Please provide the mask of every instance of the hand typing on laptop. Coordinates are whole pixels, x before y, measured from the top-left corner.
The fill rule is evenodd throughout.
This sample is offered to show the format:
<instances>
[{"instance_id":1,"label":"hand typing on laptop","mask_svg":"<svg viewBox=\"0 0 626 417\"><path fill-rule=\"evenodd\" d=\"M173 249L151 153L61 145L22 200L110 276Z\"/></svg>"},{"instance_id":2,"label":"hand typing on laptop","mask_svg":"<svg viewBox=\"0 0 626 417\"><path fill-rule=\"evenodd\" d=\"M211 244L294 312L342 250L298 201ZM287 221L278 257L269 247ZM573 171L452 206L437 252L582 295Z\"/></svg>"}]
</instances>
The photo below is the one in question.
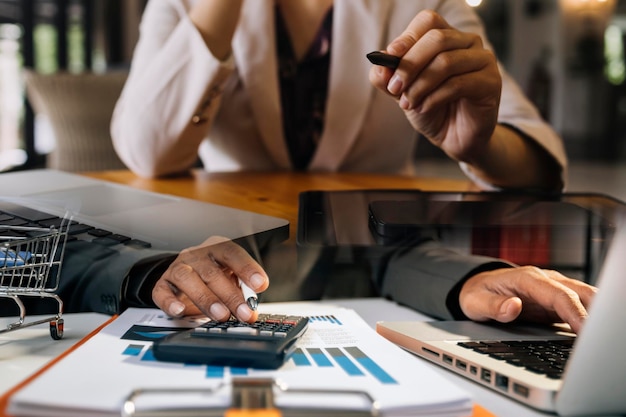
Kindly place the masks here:
<instances>
[{"instance_id":1,"label":"hand typing on laptop","mask_svg":"<svg viewBox=\"0 0 626 417\"><path fill-rule=\"evenodd\" d=\"M596 292L596 288L578 280L568 278L556 271L543 269L531 266L500 269L480 273L467 280L460 291L459 301L461 309L468 318L478 321L495 320L506 323L520 318L525 320L552 323L561 321L568 323L575 332L579 332L587 315L587 310Z\"/></svg>"}]
</instances>

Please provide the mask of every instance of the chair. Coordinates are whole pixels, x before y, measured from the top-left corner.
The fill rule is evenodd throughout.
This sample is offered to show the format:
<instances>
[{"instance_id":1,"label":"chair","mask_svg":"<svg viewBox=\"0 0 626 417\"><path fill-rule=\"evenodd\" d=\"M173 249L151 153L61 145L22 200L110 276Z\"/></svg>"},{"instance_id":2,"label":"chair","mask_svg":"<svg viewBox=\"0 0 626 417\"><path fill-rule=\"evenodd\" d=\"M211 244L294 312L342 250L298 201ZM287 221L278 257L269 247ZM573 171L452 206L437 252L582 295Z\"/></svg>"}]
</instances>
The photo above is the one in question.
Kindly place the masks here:
<instances>
[{"instance_id":1,"label":"chair","mask_svg":"<svg viewBox=\"0 0 626 417\"><path fill-rule=\"evenodd\" d=\"M110 123L114 107L127 77L127 71L113 71L101 74L93 73L83 73L75 74L64 72L44 74L26 68L24 73L27 96L36 114L46 115L50 122L56 141L55 149L47 156L46 167L66 171L95 171L126 168L115 152L110 135Z\"/></svg>"}]
</instances>

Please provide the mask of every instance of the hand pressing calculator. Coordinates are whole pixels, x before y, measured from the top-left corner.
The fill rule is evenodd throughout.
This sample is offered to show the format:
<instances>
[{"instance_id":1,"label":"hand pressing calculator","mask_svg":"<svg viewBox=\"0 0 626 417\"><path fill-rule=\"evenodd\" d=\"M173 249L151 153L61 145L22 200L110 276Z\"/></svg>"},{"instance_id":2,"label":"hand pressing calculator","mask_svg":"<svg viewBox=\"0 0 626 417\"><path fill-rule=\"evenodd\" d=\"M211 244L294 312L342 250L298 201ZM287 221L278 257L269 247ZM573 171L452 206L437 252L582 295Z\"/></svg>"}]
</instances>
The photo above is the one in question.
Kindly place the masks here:
<instances>
[{"instance_id":1,"label":"hand pressing calculator","mask_svg":"<svg viewBox=\"0 0 626 417\"><path fill-rule=\"evenodd\" d=\"M268 314L260 314L258 320L254 323L247 323L232 319L225 322L209 321L195 328L174 333L156 341L153 346L153 352L156 359L163 361L250 368L275 369L281 366L291 355L295 349L296 342L304 333L308 325L308 318L299 316Z\"/></svg>"}]
</instances>

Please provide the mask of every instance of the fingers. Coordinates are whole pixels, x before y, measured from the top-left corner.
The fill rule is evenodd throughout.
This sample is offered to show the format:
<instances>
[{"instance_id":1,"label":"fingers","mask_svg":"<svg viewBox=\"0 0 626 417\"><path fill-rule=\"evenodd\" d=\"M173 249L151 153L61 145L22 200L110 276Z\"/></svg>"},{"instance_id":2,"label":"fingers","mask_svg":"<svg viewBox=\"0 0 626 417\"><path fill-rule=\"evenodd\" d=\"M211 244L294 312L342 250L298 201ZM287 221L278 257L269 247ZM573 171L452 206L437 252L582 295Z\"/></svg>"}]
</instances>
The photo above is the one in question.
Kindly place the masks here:
<instances>
[{"instance_id":1,"label":"fingers","mask_svg":"<svg viewBox=\"0 0 626 417\"><path fill-rule=\"evenodd\" d=\"M183 250L153 288L153 300L164 311L173 316L178 316L202 313L216 320L223 321L234 315L241 321L254 322L259 315L251 310L245 301L237 280L240 279L256 292L263 292L269 285L269 279L261 267L242 247L228 240L211 238L199 246Z\"/></svg>"},{"instance_id":2,"label":"fingers","mask_svg":"<svg viewBox=\"0 0 626 417\"><path fill-rule=\"evenodd\" d=\"M587 310L597 289L580 281L568 278L557 272L528 266L516 268L503 269L481 273L469 279L463 286L459 300L463 312L471 319L480 321L491 320L506 322L521 319L548 323L560 321L568 323L576 333L580 330L587 316Z\"/></svg>"},{"instance_id":3,"label":"fingers","mask_svg":"<svg viewBox=\"0 0 626 417\"><path fill-rule=\"evenodd\" d=\"M373 65L370 74L370 82L376 87L382 91L387 91L393 95L399 96L402 88L409 80L402 77L394 80L394 85L393 89L391 79L397 72L405 77L409 68L417 62L421 62L422 68L425 62L430 61L424 58L419 59L419 53L416 44L429 30L446 29L450 27L441 16L429 10L426 10L419 13L411 22L404 32L387 46L386 52L395 56L402 57L400 65L396 71L380 66ZM412 48L414 53L405 57ZM401 85L395 85L399 80ZM417 74L416 75L409 78L416 78Z\"/></svg>"},{"instance_id":4,"label":"fingers","mask_svg":"<svg viewBox=\"0 0 626 417\"><path fill-rule=\"evenodd\" d=\"M453 28L437 13L427 10L419 13L402 34L387 46L386 52L402 58L396 71L374 64L370 71L369 78L372 85L396 98L412 126L452 158L457 160L468 161L483 154L496 126L502 88L502 79L495 54L484 47L481 37L477 34L461 32Z\"/></svg>"},{"instance_id":5,"label":"fingers","mask_svg":"<svg viewBox=\"0 0 626 417\"><path fill-rule=\"evenodd\" d=\"M393 55L399 56L403 56L425 35L432 30L443 29L451 29L451 27L443 17L431 10L423 10L414 17L402 34L388 45L387 52Z\"/></svg>"},{"instance_id":6,"label":"fingers","mask_svg":"<svg viewBox=\"0 0 626 417\"><path fill-rule=\"evenodd\" d=\"M467 98L473 101L479 101L484 98L488 100L485 104L489 106L498 105L499 92L501 81L494 55L483 49L478 50L460 49L441 53L436 56L422 69L412 68L412 72L404 74L400 71L396 72L389 85L389 92L395 95L401 94L399 103L401 108L405 110L415 110L421 113L432 111L451 102L455 102L463 98ZM399 85L400 89L394 90Z\"/></svg>"},{"instance_id":7,"label":"fingers","mask_svg":"<svg viewBox=\"0 0 626 417\"><path fill-rule=\"evenodd\" d=\"M522 302L520 298L508 295L504 295L492 292L485 287L478 286L469 293L464 301L462 309L465 315L469 318L476 321L483 321L494 320L505 323L511 322L518 318L522 310Z\"/></svg>"},{"instance_id":8,"label":"fingers","mask_svg":"<svg viewBox=\"0 0 626 417\"><path fill-rule=\"evenodd\" d=\"M390 80L387 89L394 97L404 93L419 79L422 83L418 85L435 83L439 85L446 79L459 74L477 71L486 66L488 55L482 47L481 39L476 35L467 34L451 29L433 29L425 35L403 56L399 66Z\"/></svg>"},{"instance_id":9,"label":"fingers","mask_svg":"<svg viewBox=\"0 0 626 417\"><path fill-rule=\"evenodd\" d=\"M544 271L554 284L549 289L554 290L546 293L547 302L553 301L554 311L557 317L569 324L575 332L579 332L588 316L588 310L598 289L578 280L568 279L556 271L544 270ZM542 309L545 309L542 304Z\"/></svg>"},{"instance_id":10,"label":"fingers","mask_svg":"<svg viewBox=\"0 0 626 417\"><path fill-rule=\"evenodd\" d=\"M152 291L152 299L159 308L172 317L179 317L187 315L203 314L186 296L185 293L180 291L165 278L169 271L157 281Z\"/></svg>"},{"instance_id":11,"label":"fingers","mask_svg":"<svg viewBox=\"0 0 626 417\"><path fill-rule=\"evenodd\" d=\"M406 109L413 108L420 99L449 79L457 75L476 72L495 63L495 58L491 52L483 48L482 40L478 35L460 32L450 27L444 19L433 11L423 11L416 16L405 31L388 46L386 52L403 58L396 72L375 66L370 74L370 79L375 86L381 89L386 88L389 93L398 97L402 96L401 105Z\"/></svg>"},{"instance_id":12,"label":"fingers","mask_svg":"<svg viewBox=\"0 0 626 417\"><path fill-rule=\"evenodd\" d=\"M252 289L256 292L263 292L269 287L269 280L265 272L257 262L240 246L229 240L216 244L207 246L208 256L220 265L231 270L235 276L240 278Z\"/></svg>"}]
</instances>

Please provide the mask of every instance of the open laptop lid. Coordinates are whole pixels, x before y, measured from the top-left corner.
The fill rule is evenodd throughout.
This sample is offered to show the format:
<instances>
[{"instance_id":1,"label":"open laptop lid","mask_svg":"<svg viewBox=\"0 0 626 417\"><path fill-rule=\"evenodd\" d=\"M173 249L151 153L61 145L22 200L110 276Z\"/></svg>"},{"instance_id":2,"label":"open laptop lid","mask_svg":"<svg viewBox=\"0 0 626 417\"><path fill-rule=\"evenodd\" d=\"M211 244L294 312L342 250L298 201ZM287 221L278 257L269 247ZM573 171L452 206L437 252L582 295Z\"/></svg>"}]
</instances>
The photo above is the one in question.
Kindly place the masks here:
<instances>
[{"instance_id":1,"label":"open laptop lid","mask_svg":"<svg viewBox=\"0 0 626 417\"><path fill-rule=\"evenodd\" d=\"M253 239L253 244L263 246L271 242L288 239L289 225L287 220L219 205L168 195L145 191L76 174L47 169L0 174L0 200L18 203L36 209L61 216L68 210L75 214L73 220L152 243L152 248L176 251L199 244L211 236L220 236L243 241Z\"/></svg>"},{"instance_id":2,"label":"open laptop lid","mask_svg":"<svg viewBox=\"0 0 626 417\"><path fill-rule=\"evenodd\" d=\"M626 385L626 362L623 357L623 351L626 344L626 309L623 304L626 298L626 214L621 219L598 278L599 290L589 311L589 316L581 332L578 336L574 351L568 363L562 387L556 398L556 408L559 415L601 415L626 414L626 397L623 392Z\"/></svg>"}]
</instances>

